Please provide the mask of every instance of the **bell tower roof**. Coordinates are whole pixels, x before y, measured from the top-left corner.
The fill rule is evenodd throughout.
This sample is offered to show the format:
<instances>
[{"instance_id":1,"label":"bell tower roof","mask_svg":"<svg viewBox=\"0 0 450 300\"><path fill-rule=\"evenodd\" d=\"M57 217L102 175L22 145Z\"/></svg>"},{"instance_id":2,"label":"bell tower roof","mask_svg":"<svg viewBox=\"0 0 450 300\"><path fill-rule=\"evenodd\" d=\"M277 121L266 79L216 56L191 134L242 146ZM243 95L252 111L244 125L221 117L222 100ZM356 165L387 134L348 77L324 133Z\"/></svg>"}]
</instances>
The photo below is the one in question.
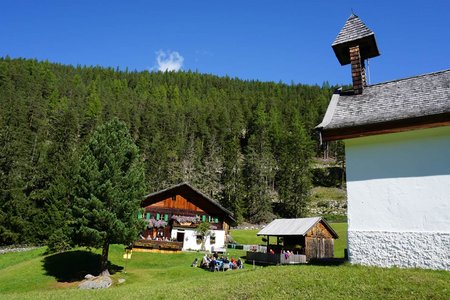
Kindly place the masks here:
<instances>
[{"instance_id":1,"label":"bell tower roof","mask_svg":"<svg viewBox=\"0 0 450 300\"><path fill-rule=\"evenodd\" d=\"M375 38L374 32L367 27L359 18L359 17L352 13L339 33L332 45L333 50L341 65L345 65L350 63L349 49L355 46L359 46L362 60L378 56L380 55Z\"/></svg>"}]
</instances>

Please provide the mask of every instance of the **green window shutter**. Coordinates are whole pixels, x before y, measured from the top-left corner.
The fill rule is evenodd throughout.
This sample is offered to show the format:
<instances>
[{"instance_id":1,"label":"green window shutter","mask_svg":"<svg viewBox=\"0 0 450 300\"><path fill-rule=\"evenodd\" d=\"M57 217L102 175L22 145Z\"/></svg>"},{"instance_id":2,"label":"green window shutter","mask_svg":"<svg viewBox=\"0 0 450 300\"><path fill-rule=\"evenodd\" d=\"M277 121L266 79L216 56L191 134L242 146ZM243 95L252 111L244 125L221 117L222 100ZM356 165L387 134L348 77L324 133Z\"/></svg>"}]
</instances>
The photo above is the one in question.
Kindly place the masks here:
<instances>
[{"instance_id":1,"label":"green window shutter","mask_svg":"<svg viewBox=\"0 0 450 300\"><path fill-rule=\"evenodd\" d=\"M211 222L211 216L208 216L208 222Z\"/></svg>"},{"instance_id":2,"label":"green window shutter","mask_svg":"<svg viewBox=\"0 0 450 300\"><path fill-rule=\"evenodd\" d=\"M215 218L214 219L214 223L219 223L219 221L217 217Z\"/></svg>"},{"instance_id":3,"label":"green window shutter","mask_svg":"<svg viewBox=\"0 0 450 300\"><path fill-rule=\"evenodd\" d=\"M158 212L156 215L156 220L160 220L160 215Z\"/></svg>"},{"instance_id":4,"label":"green window shutter","mask_svg":"<svg viewBox=\"0 0 450 300\"><path fill-rule=\"evenodd\" d=\"M138 219L142 219L142 213L138 212Z\"/></svg>"},{"instance_id":5,"label":"green window shutter","mask_svg":"<svg viewBox=\"0 0 450 300\"><path fill-rule=\"evenodd\" d=\"M166 214L164 216L164 221L168 222L169 218L169 216L170 215Z\"/></svg>"},{"instance_id":6,"label":"green window shutter","mask_svg":"<svg viewBox=\"0 0 450 300\"><path fill-rule=\"evenodd\" d=\"M202 215L202 222L205 222L206 220L206 215Z\"/></svg>"},{"instance_id":7,"label":"green window shutter","mask_svg":"<svg viewBox=\"0 0 450 300\"><path fill-rule=\"evenodd\" d=\"M148 221L151 217L151 215L148 211L146 214L146 218Z\"/></svg>"}]
</instances>

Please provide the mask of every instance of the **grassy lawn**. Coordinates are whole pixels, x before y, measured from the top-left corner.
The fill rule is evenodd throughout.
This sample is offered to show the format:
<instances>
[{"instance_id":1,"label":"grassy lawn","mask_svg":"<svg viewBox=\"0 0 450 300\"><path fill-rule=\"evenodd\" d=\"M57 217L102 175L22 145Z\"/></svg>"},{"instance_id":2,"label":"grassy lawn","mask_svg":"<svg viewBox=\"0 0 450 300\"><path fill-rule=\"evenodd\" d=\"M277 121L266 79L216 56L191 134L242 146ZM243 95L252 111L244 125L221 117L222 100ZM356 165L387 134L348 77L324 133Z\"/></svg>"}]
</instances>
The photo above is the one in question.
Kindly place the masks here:
<instances>
[{"instance_id":1,"label":"grassy lawn","mask_svg":"<svg viewBox=\"0 0 450 300\"><path fill-rule=\"evenodd\" d=\"M313 200L318 201L330 199L333 199L339 201L346 201L346 194L345 190L337 188L331 187L314 187L312 191L313 199Z\"/></svg>"},{"instance_id":2,"label":"grassy lawn","mask_svg":"<svg viewBox=\"0 0 450 300\"><path fill-rule=\"evenodd\" d=\"M343 258L344 256L344 249L347 248L347 223L329 223L339 236L339 238L335 240L334 245L334 256L337 258Z\"/></svg>"},{"instance_id":3,"label":"grassy lawn","mask_svg":"<svg viewBox=\"0 0 450 300\"><path fill-rule=\"evenodd\" d=\"M112 276L116 283L119 278L127 279L125 283L115 285L108 290L87 291L77 290L77 282L70 282L81 277L97 265L98 253L79 250L45 257L43 248L26 252L0 255L0 299L147 299L151 298L162 299L212 299L267 299L296 298L355 299L365 298L378 299L450 299L450 272L412 269L383 268L354 266L347 264L336 266L317 266L313 265L258 267L254 268L247 264L243 270L213 273L189 266L193 259L202 257L200 252L168 254L134 252L124 271L125 262L122 257L124 247L113 244L110 249L110 260L116 272ZM245 252L238 250L230 250L230 256L244 256ZM339 234L346 228L342 224L341 228L335 227ZM249 232L240 233L244 238Z\"/></svg>"},{"instance_id":4,"label":"grassy lawn","mask_svg":"<svg viewBox=\"0 0 450 300\"><path fill-rule=\"evenodd\" d=\"M262 240L262 236L257 236L256 234L261 230L259 229L249 229L247 230L231 230L231 235L235 241L239 244L254 245L260 244L265 245L265 244Z\"/></svg>"}]
</instances>

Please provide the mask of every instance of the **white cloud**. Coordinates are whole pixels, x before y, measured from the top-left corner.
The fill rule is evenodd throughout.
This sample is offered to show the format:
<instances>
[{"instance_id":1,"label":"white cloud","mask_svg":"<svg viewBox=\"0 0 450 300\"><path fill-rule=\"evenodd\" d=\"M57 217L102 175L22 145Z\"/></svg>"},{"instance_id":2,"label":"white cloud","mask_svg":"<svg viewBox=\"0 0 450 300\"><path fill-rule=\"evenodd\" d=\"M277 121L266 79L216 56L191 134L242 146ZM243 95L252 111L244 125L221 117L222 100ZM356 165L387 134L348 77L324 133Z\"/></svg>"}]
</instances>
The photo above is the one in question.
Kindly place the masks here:
<instances>
[{"instance_id":1,"label":"white cloud","mask_svg":"<svg viewBox=\"0 0 450 300\"><path fill-rule=\"evenodd\" d=\"M160 71L179 71L182 67L184 60L183 56L182 56L176 51L168 51L166 52L162 50L160 50L156 52L157 57L156 58L157 65L154 67Z\"/></svg>"}]
</instances>

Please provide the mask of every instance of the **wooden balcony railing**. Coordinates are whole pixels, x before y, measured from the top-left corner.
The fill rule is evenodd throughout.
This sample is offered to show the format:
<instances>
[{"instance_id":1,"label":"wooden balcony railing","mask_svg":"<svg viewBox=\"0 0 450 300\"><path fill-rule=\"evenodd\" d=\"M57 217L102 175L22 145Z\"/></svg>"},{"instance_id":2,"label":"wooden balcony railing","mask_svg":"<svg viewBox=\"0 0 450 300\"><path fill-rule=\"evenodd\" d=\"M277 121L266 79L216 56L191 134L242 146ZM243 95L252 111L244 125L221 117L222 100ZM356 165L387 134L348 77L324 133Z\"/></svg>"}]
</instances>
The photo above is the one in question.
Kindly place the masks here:
<instances>
[{"instance_id":1,"label":"wooden balcony railing","mask_svg":"<svg viewBox=\"0 0 450 300\"><path fill-rule=\"evenodd\" d=\"M174 251L178 250L182 250L183 246L183 242L172 241L168 241L148 240L142 239L134 242L133 247L140 248L160 250L174 250Z\"/></svg>"}]
</instances>

